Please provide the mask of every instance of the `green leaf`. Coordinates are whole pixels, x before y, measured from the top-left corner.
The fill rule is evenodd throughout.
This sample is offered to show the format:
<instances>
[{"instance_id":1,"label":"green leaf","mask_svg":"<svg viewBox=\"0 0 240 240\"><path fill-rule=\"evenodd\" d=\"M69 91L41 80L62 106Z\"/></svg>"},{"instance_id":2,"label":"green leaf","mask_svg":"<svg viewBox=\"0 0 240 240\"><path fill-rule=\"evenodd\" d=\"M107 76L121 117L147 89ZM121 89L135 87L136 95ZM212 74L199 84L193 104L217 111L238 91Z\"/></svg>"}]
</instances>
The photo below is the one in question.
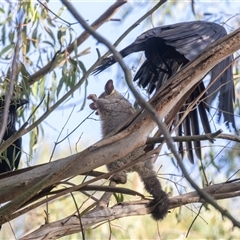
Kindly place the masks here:
<instances>
[{"instance_id":1,"label":"green leaf","mask_svg":"<svg viewBox=\"0 0 240 240\"><path fill-rule=\"evenodd\" d=\"M9 15L8 15L7 19L2 22L0 22L0 26L5 25L7 25L11 20L12 22L12 14L11 14Z\"/></svg>"},{"instance_id":2,"label":"green leaf","mask_svg":"<svg viewBox=\"0 0 240 240\"><path fill-rule=\"evenodd\" d=\"M67 63L65 63L62 67L62 75L68 75Z\"/></svg>"},{"instance_id":3,"label":"green leaf","mask_svg":"<svg viewBox=\"0 0 240 240\"><path fill-rule=\"evenodd\" d=\"M68 80L68 77L64 75L62 75L62 77L59 82L58 84L56 93L57 97L59 97L59 93L61 92L64 82L65 84Z\"/></svg>"},{"instance_id":4,"label":"green leaf","mask_svg":"<svg viewBox=\"0 0 240 240\"><path fill-rule=\"evenodd\" d=\"M46 91L45 86L46 76L44 76L41 80L41 82L39 82L38 89L39 93L39 97L42 98L45 96L45 89Z\"/></svg>"},{"instance_id":5,"label":"green leaf","mask_svg":"<svg viewBox=\"0 0 240 240\"><path fill-rule=\"evenodd\" d=\"M22 74L22 78L27 79L28 79L30 75L25 66L21 61L21 69L20 70Z\"/></svg>"},{"instance_id":6,"label":"green leaf","mask_svg":"<svg viewBox=\"0 0 240 240\"><path fill-rule=\"evenodd\" d=\"M35 149L35 147L34 147L37 143L39 134L38 127L38 126L36 127L31 131L30 136L30 155L33 155L33 149Z\"/></svg>"},{"instance_id":7,"label":"green leaf","mask_svg":"<svg viewBox=\"0 0 240 240\"><path fill-rule=\"evenodd\" d=\"M11 32L9 34L9 41L12 42L13 42L15 35L15 31Z\"/></svg>"},{"instance_id":8,"label":"green leaf","mask_svg":"<svg viewBox=\"0 0 240 240\"><path fill-rule=\"evenodd\" d=\"M56 26L53 22L49 16L45 17L47 18L47 21L50 26L55 28Z\"/></svg>"},{"instance_id":9,"label":"green leaf","mask_svg":"<svg viewBox=\"0 0 240 240\"><path fill-rule=\"evenodd\" d=\"M36 82L31 86L32 94L33 96L37 98L38 90L38 82Z\"/></svg>"},{"instance_id":10,"label":"green leaf","mask_svg":"<svg viewBox=\"0 0 240 240\"><path fill-rule=\"evenodd\" d=\"M73 43L75 55L76 58L78 54L78 50L77 39L75 39L74 43Z\"/></svg>"},{"instance_id":11,"label":"green leaf","mask_svg":"<svg viewBox=\"0 0 240 240\"><path fill-rule=\"evenodd\" d=\"M62 12L67 8L63 6L64 7L61 7L58 11L57 16L61 16Z\"/></svg>"},{"instance_id":12,"label":"green leaf","mask_svg":"<svg viewBox=\"0 0 240 240\"><path fill-rule=\"evenodd\" d=\"M66 36L66 29L68 28L64 27L63 27L59 28L59 29L57 33L57 37L60 44L62 47L64 44L64 43Z\"/></svg>"},{"instance_id":13,"label":"green leaf","mask_svg":"<svg viewBox=\"0 0 240 240\"><path fill-rule=\"evenodd\" d=\"M73 88L76 83L76 72L72 71L70 71L71 75L70 76L70 81L69 84L71 90L72 86Z\"/></svg>"},{"instance_id":14,"label":"green leaf","mask_svg":"<svg viewBox=\"0 0 240 240\"><path fill-rule=\"evenodd\" d=\"M86 70L85 66L82 61L79 61L78 59L78 63L80 68L83 72L85 74L87 70Z\"/></svg>"},{"instance_id":15,"label":"green leaf","mask_svg":"<svg viewBox=\"0 0 240 240\"><path fill-rule=\"evenodd\" d=\"M45 27L45 29L49 36L52 38L53 42L53 46L55 46L56 42L55 37L53 33L49 28Z\"/></svg>"},{"instance_id":16,"label":"green leaf","mask_svg":"<svg viewBox=\"0 0 240 240\"><path fill-rule=\"evenodd\" d=\"M53 70L52 77L51 91L51 95L50 98L53 102L54 100L54 98L57 87L57 78L55 70L54 72Z\"/></svg>"},{"instance_id":17,"label":"green leaf","mask_svg":"<svg viewBox=\"0 0 240 240\"><path fill-rule=\"evenodd\" d=\"M75 71L78 71L78 61L76 61L70 57L69 56L69 61L73 68L72 67L73 71L77 72Z\"/></svg>"},{"instance_id":18,"label":"green leaf","mask_svg":"<svg viewBox=\"0 0 240 240\"><path fill-rule=\"evenodd\" d=\"M120 203L124 201L124 197L123 194L119 194L113 193L114 196L118 204L119 203Z\"/></svg>"},{"instance_id":19,"label":"green leaf","mask_svg":"<svg viewBox=\"0 0 240 240\"><path fill-rule=\"evenodd\" d=\"M54 44L48 41L43 41L41 42L51 46L53 49L55 47Z\"/></svg>"},{"instance_id":20,"label":"green leaf","mask_svg":"<svg viewBox=\"0 0 240 240\"><path fill-rule=\"evenodd\" d=\"M25 29L23 32L22 30L22 42L24 43L23 46L25 47L22 49L26 51L22 52L24 53L22 54L26 56L30 49L30 45L28 40L27 39L26 31L24 31L27 29L25 28L23 29Z\"/></svg>"},{"instance_id":21,"label":"green leaf","mask_svg":"<svg viewBox=\"0 0 240 240\"><path fill-rule=\"evenodd\" d=\"M2 57L2 55L10 51L11 49L12 51L15 46L15 44L11 44L7 46L8 47L3 48L1 52L0 53L0 57Z\"/></svg>"},{"instance_id":22,"label":"green leaf","mask_svg":"<svg viewBox=\"0 0 240 240\"><path fill-rule=\"evenodd\" d=\"M88 82L87 78L85 82L84 93L83 102L80 108L80 110L81 112L84 108L86 104L87 96L87 90Z\"/></svg>"},{"instance_id":23,"label":"green leaf","mask_svg":"<svg viewBox=\"0 0 240 240\"><path fill-rule=\"evenodd\" d=\"M4 13L5 15L5 12L3 8L0 8L0 12Z\"/></svg>"},{"instance_id":24,"label":"green leaf","mask_svg":"<svg viewBox=\"0 0 240 240\"><path fill-rule=\"evenodd\" d=\"M38 43L37 45L38 41L37 35L38 31L38 25L37 25L32 34L32 37L33 41L32 42L35 48L36 47L37 49Z\"/></svg>"},{"instance_id":25,"label":"green leaf","mask_svg":"<svg viewBox=\"0 0 240 240\"><path fill-rule=\"evenodd\" d=\"M71 43L73 38L73 33L71 29L69 32L70 41L69 39L69 45Z\"/></svg>"},{"instance_id":26,"label":"green leaf","mask_svg":"<svg viewBox=\"0 0 240 240\"><path fill-rule=\"evenodd\" d=\"M6 35L6 27L5 24L2 28L2 41L3 45L5 45Z\"/></svg>"},{"instance_id":27,"label":"green leaf","mask_svg":"<svg viewBox=\"0 0 240 240\"><path fill-rule=\"evenodd\" d=\"M65 58L65 54L61 53L57 53L54 57L54 59L51 66L50 71L52 70L62 62Z\"/></svg>"}]
</instances>

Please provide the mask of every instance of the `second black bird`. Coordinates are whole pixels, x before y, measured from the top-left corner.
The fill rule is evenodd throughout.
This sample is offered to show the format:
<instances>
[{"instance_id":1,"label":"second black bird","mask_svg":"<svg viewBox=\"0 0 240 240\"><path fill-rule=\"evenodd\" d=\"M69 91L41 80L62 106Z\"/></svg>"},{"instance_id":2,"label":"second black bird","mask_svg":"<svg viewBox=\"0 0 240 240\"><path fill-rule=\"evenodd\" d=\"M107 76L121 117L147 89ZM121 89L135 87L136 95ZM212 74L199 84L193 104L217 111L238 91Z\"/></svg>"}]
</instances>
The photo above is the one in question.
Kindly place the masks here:
<instances>
[{"instance_id":1,"label":"second black bird","mask_svg":"<svg viewBox=\"0 0 240 240\"><path fill-rule=\"evenodd\" d=\"M22 147L22 141L21 137L20 137L7 148L0 156L0 173L2 173L10 171L15 170L18 168L20 160ZM23 105L28 103L28 100L22 99L12 99L10 103L7 121L7 125L3 138L4 142L5 141L9 138L17 131L15 126L17 118L17 109ZM0 99L0 127L1 127L3 119L3 114L5 102L5 96L1 96Z\"/></svg>"}]
</instances>

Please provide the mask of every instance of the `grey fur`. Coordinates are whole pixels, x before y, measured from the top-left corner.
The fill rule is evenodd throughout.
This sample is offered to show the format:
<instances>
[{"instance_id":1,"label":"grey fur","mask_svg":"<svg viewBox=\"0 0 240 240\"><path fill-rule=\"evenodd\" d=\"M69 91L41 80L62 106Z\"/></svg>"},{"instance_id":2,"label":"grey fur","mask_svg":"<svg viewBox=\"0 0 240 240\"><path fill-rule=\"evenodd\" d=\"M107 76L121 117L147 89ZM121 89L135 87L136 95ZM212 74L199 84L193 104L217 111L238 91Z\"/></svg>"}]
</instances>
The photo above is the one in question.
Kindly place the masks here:
<instances>
[{"instance_id":1,"label":"grey fur","mask_svg":"<svg viewBox=\"0 0 240 240\"><path fill-rule=\"evenodd\" d=\"M118 92L114 88L112 79L105 84L105 92L100 95L98 99L96 95L92 94L87 97L94 102L90 104L90 108L97 111L100 116L101 120L102 134L104 138L106 136L122 124L135 112L130 102L126 99ZM143 161L138 162L131 167L117 173L112 177L112 180L118 183L125 184L127 180L127 176L126 173L134 171L137 172L144 184L146 190L152 195L154 199L150 202L149 207L153 208L152 215L155 220L160 220L164 218L168 211L169 202L167 194L162 190L161 185L154 170L152 158L150 158ZM123 158L120 159L107 165L108 171L112 171L118 169L131 161L140 157L145 154L144 148L139 148L134 151Z\"/></svg>"}]
</instances>

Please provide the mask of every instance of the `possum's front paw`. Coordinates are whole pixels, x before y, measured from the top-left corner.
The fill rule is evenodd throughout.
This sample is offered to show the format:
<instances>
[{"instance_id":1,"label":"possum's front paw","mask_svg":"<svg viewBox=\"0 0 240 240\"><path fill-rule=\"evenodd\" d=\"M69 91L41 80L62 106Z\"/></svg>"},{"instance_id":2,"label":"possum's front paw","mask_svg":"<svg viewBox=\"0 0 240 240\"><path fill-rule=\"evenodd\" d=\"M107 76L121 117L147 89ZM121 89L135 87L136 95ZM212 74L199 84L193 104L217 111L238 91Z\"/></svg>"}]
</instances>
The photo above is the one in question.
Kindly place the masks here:
<instances>
[{"instance_id":1,"label":"possum's front paw","mask_svg":"<svg viewBox=\"0 0 240 240\"><path fill-rule=\"evenodd\" d=\"M91 100L93 101L96 101L98 99L96 94L91 94L86 98Z\"/></svg>"},{"instance_id":2,"label":"possum's front paw","mask_svg":"<svg viewBox=\"0 0 240 240\"><path fill-rule=\"evenodd\" d=\"M90 105L89 103L89 107L93 110L97 110L98 108L96 102L98 98L97 98L96 94L91 94L86 98L92 100L93 101ZM96 114L97 115L99 115L97 111Z\"/></svg>"},{"instance_id":3,"label":"possum's front paw","mask_svg":"<svg viewBox=\"0 0 240 240\"><path fill-rule=\"evenodd\" d=\"M93 102L90 104L89 103L89 107L93 110L97 110L98 109L96 104Z\"/></svg>"}]
</instances>

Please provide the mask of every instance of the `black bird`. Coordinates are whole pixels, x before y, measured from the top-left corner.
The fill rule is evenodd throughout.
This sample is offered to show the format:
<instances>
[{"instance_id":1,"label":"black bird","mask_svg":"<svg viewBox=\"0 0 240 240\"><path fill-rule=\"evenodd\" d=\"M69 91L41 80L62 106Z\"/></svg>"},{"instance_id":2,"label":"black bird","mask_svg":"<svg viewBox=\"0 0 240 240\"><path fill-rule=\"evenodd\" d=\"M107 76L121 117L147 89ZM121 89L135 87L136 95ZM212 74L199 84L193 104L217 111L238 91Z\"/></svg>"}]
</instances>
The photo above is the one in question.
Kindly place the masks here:
<instances>
[{"instance_id":1,"label":"black bird","mask_svg":"<svg viewBox=\"0 0 240 240\"><path fill-rule=\"evenodd\" d=\"M21 151L22 141L21 137L20 137L5 150L0 156L0 174L6 172L11 171L18 168L19 163L21 155ZM3 138L4 142L5 141L9 138L17 131L15 127L15 125L17 118L17 109L27 103L28 103L28 101L24 99L12 99L10 103L7 121L7 125ZM3 119L3 115L5 102L5 96L1 96L0 99L0 127L1 127Z\"/></svg>"},{"instance_id":2,"label":"black bird","mask_svg":"<svg viewBox=\"0 0 240 240\"><path fill-rule=\"evenodd\" d=\"M133 80L138 82L141 87L146 88L150 94L155 90L159 89L163 83L169 79L176 72L190 61L198 56L208 47L214 42L228 34L222 25L214 23L202 21L194 21L192 22L185 22L153 28L143 33L131 44L119 52L123 58L128 55L135 52L144 51L146 59L137 72ZM233 105L235 98L234 86L231 65L221 74L222 71L232 62L233 57L229 56L214 67L211 71L211 83L220 73L220 77L217 80L209 89L205 95L204 95L178 128L177 135L200 135L198 116L198 112L205 133L210 133L211 131L207 114L208 107L219 93L218 106L218 122L222 114L227 126L231 123L233 128L236 130L234 118L234 110ZM200 82L195 88L191 95L176 117L176 121L181 118L183 112L187 107L199 94L205 90L204 82ZM108 58L104 59L100 66L95 69L94 73L97 74L104 70L116 62L112 55ZM192 142L186 143L186 149L188 153L189 160L193 163ZM197 157L201 159L200 142L194 142L194 146ZM183 155L183 145L179 143L179 150Z\"/></svg>"}]
</instances>

